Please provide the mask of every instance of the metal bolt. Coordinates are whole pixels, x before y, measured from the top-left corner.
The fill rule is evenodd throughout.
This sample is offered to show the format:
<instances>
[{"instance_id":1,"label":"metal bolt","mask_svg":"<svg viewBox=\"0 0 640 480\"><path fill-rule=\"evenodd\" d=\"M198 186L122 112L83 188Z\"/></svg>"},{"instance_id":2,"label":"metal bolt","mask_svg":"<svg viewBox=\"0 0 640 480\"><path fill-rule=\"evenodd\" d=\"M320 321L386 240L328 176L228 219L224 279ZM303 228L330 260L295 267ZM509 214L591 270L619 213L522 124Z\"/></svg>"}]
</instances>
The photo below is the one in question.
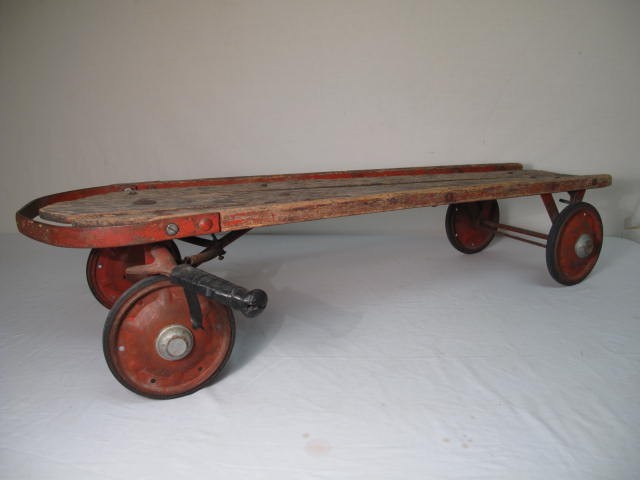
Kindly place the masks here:
<instances>
[{"instance_id":1,"label":"metal bolt","mask_svg":"<svg viewBox=\"0 0 640 480\"><path fill-rule=\"evenodd\" d=\"M594 238L590 235L585 233L581 235L577 240L574 246L574 250L577 256L582 259L589 257L595 249Z\"/></svg>"},{"instance_id":2,"label":"metal bolt","mask_svg":"<svg viewBox=\"0 0 640 480\"><path fill-rule=\"evenodd\" d=\"M192 350L194 341L192 333L185 327L181 325L170 325L162 330L159 334L156 340L156 352L163 358L172 361L179 360L187 356Z\"/></svg>"},{"instance_id":3,"label":"metal bolt","mask_svg":"<svg viewBox=\"0 0 640 480\"><path fill-rule=\"evenodd\" d=\"M165 229L166 234L171 236L176 235L179 231L179 227L175 223L171 223L167 225Z\"/></svg>"}]
</instances>

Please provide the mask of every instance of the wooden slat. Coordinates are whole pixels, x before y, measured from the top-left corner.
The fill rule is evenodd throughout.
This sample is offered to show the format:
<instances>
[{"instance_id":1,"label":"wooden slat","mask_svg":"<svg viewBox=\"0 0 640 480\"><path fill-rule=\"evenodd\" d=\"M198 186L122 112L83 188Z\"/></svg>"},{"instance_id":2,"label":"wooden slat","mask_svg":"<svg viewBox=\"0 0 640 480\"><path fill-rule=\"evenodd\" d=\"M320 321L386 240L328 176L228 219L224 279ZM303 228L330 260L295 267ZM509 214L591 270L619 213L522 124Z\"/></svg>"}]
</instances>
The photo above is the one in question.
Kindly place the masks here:
<instances>
[{"instance_id":1,"label":"wooden slat","mask_svg":"<svg viewBox=\"0 0 640 480\"><path fill-rule=\"evenodd\" d=\"M290 223L311 220L430 206L435 206L474 201L509 198L546 193L605 187L611 183L611 177L607 175L566 177L561 180L551 178L530 180L516 178L500 182L462 182L422 189L411 189L353 198L335 198L318 201L306 201L280 205L278 209L261 206L233 208L220 211L221 231L229 231L238 229Z\"/></svg>"},{"instance_id":2,"label":"wooden slat","mask_svg":"<svg viewBox=\"0 0 640 480\"><path fill-rule=\"evenodd\" d=\"M246 205L280 203L284 200L297 201L316 199L347 195L351 196L397 190L420 188L425 185L442 184L442 182L454 182L502 179L506 176L512 176L514 171L505 172L413 175L408 176L339 178L331 179L293 180L285 179L278 181L264 182L234 183L211 186L199 186L168 189L158 189L123 191L114 192L51 205L41 209L40 213L45 219L67 223L84 223L82 219L103 215L108 218L101 219L106 224L111 223L110 217L162 214L167 211L197 210L236 207ZM529 171L525 175L533 174Z\"/></svg>"},{"instance_id":3,"label":"wooden slat","mask_svg":"<svg viewBox=\"0 0 640 480\"><path fill-rule=\"evenodd\" d=\"M45 219L80 226L104 226L133 224L175 216L219 214L222 231L324 218L485 199L502 198L599 187L609 185L612 179L607 175L576 176L531 170L519 170L476 171L469 173L437 173L413 170L410 175L405 170L394 170L394 175L377 175L368 171L370 175L351 175L347 172L316 177L311 174L290 176L262 177L266 181L232 182L215 185L144 189L131 193L120 191L49 205L40 209L40 216Z\"/></svg>"},{"instance_id":4,"label":"wooden slat","mask_svg":"<svg viewBox=\"0 0 640 480\"><path fill-rule=\"evenodd\" d=\"M438 166L403 167L388 169L375 169L340 171L331 171L304 173L268 175L211 178L171 181L146 182L137 184L138 189L151 189L174 188L197 186L210 186L272 182L303 180L334 180L356 178L373 177L377 178L381 177L448 174L453 173L475 173L499 171L522 170L524 165L518 163L487 163L483 164L448 165ZM118 185L111 186L116 188Z\"/></svg>"}]
</instances>

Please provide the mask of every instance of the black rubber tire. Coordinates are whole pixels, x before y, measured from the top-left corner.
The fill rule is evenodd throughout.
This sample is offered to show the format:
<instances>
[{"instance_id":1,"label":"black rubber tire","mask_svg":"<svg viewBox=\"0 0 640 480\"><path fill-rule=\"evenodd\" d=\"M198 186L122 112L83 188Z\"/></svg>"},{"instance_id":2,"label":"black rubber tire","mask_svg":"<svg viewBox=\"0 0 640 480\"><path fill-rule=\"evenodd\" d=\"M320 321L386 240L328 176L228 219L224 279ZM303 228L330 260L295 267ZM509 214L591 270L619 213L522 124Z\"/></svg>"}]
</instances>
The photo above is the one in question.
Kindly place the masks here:
<instances>
[{"instance_id":1,"label":"black rubber tire","mask_svg":"<svg viewBox=\"0 0 640 480\"><path fill-rule=\"evenodd\" d=\"M563 285L575 285L587 277L597 262L602 246L603 231L601 218L596 208L587 202L579 202L568 205L560 212L553 222L548 236L546 250L546 261L548 270L552 278ZM583 226L583 232L592 236L593 242L593 249L586 258L580 258L571 248L571 241L581 230L571 236L567 237L567 230L580 212L587 218ZM563 246L563 242L569 244Z\"/></svg>"},{"instance_id":2,"label":"black rubber tire","mask_svg":"<svg viewBox=\"0 0 640 480\"><path fill-rule=\"evenodd\" d=\"M482 201L449 205L446 213L445 222L446 235L452 246L462 253L469 254L477 253L485 249L491 242L495 236L495 231L479 226L481 220L489 220L495 223L499 222L500 213L497 200ZM464 242L460 232L457 231L456 226L457 220L462 215L466 215L469 225L470 223L471 233L475 233L479 239L478 243Z\"/></svg>"}]
</instances>

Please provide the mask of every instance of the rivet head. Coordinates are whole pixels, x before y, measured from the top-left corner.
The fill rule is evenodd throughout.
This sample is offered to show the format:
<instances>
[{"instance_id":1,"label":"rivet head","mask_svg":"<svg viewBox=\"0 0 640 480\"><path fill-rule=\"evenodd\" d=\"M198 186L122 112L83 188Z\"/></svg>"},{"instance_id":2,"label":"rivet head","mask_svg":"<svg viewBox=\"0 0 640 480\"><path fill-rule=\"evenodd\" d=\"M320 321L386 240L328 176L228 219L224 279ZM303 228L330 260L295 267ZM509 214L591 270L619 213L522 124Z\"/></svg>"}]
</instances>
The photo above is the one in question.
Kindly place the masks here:
<instances>
[{"instance_id":1,"label":"rivet head","mask_svg":"<svg viewBox=\"0 0 640 480\"><path fill-rule=\"evenodd\" d=\"M176 235L179 231L179 227L175 223L171 223L167 225L166 226L165 230L166 234L171 236Z\"/></svg>"},{"instance_id":2,"label":"rivet head","mask_svg":"<svg viewBox=\"0 0 640 480\"><path fill-rule=\"evenodd\" d=\"M210 230L213 226L213 221L209 218L202 218L198 223L198 228L201 230L206 231Z\"/></svg>"}]
</instances>

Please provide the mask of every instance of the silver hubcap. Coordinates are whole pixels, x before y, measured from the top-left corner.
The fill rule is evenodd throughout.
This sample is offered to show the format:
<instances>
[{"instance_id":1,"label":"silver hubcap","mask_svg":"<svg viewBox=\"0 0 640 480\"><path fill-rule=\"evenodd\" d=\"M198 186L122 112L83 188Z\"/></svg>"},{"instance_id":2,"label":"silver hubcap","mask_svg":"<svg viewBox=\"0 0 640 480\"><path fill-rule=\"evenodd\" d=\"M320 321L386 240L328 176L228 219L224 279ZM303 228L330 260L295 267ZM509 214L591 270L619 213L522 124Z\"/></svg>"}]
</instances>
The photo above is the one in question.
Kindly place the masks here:
<instances>
[{"instance_id":1,"label":"silver hubcap","mask_svg":"<svg viewBox=\"0 0 640 480\"><path fill-rule=\"evenodd\" d=\"M594 244L593 237L587 233L581 235L577 240L574 247L576 255L580 258L585 258L589 256L593 252L594 248Z\"/></svg>"},{"instance_id":2,"label":"silver hubcap","mask_svg":"<svg viewBox=\"0 0 640 480\"><path fill-rule=\"evenodd\" d=\"M186 357L191 351L193 347L193 335L189 329L181 325L170 325L162 330L159 334L156 340L156 349L158 354L164 359L172 361L179 360Z\"/></svg>"}]
</instances>

